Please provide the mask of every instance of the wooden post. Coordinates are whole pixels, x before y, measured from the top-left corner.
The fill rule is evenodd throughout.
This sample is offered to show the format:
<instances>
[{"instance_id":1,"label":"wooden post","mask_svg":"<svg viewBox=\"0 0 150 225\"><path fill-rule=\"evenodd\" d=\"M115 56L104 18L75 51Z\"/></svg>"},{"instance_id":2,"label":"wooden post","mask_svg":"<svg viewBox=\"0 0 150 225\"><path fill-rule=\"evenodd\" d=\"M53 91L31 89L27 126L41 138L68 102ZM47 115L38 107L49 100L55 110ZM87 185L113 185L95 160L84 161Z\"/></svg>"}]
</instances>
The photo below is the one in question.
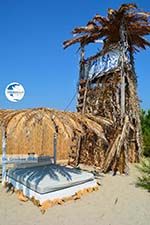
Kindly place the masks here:
<instances>
[{"instance_id":1,"label":"wooden post","mask_svg":"<svg viewBox=\"0 0 150 225\"><path fill-rule=\"evenodd\" d=\"M2 184L3 186L6 180L6 131L4 126L2 126Z\"/></svg>"},{"instance_id":2,"label":"wooden post","mask_svg":"<svg viewBox=\"0 0 150 225\"><path fill-rule=\"evenodd\" d=\"M84 45L81 45L80 58L81 63L83 61L84 61L85 54Z\"/></svg>"},{"instance_id":3,"label":"wooden post","mask_svg":"<svg viewBox=\"0 0 150 225\"><path fill-rule=\"evenodd\" d=\"M58 127L55 122L54 117L55 119L55 115L52 115L51 118L52 121L54 126L55 132L54 131L53 142L53 154L54 164L56 164L57 160L57 141L58 131Z\"/></svg>"},{"instance_id":4,"label":"wooden post","mask_svg":"<svg viewBox=\"0 0 150 225\"><path fill-rule=\"evenodd\" d=\"M85 113L86 101L87 94L89 81L88 79L86 82L84 96L82 110L82 114L84 114Z\"/></svg>"},{"instance_id":5,"label":"wooden post","mask_svg":"<svg viewBox=\"0 0 150 225\"><path fill-rule=\"evenodd\" d=\"M84 47L82 44L80 48L81 49L80 52L80 68L79 81L80 83L80 79L84 79L84 66L83 61L84 63L84 58L85 54Z\"/></svg>"},{"instance_id":6,"label":"wooden post","mask_svg":"<svg viewBox=\"0 0 150 225\"><path fill-rule=\"evenodd\" d=\"M57 160L57 133L54 133L53 143L53 147L54 153L53 152L54 156L53 155L54 158L54 164L56 164Z\"/></svg>"},{"instance_id":7,"label":"wooden post","mask_svg":"<svg viewBox=\"0 0 150 225\"><path fill-rule=\"evenodd\" d=\"M123 18L121 23L120 30L120 43L121 47L120 45L121 55L121 121L124 118L125 112L126 111L125 106L125 67L126 53L127 49L128 51L128 46L126 30L125 25L124 19Z\"/></svg>"}]
</instances>

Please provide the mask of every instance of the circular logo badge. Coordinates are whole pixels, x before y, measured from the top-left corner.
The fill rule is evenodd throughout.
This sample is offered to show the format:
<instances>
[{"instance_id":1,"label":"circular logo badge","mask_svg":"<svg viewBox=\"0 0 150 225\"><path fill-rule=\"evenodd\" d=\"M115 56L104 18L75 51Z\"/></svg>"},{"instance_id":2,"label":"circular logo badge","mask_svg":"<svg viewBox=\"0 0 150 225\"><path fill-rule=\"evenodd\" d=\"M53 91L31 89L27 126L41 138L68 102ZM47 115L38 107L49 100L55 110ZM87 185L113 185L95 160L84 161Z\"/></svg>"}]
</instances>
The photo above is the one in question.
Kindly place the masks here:
<instances>
[{"instance_id":1,"label":"circular logo badge","mask_svg":"<svg viewBox=\"0 0 150 225\"><path fill-rule=\"evenodd\" d=\"M12 83L11 83L7 86L5 90L5 94L8 100L12 102L17 102L23 99L25 92L24 88L20 83L14 82Z\"/></svg>"}]
</instances>

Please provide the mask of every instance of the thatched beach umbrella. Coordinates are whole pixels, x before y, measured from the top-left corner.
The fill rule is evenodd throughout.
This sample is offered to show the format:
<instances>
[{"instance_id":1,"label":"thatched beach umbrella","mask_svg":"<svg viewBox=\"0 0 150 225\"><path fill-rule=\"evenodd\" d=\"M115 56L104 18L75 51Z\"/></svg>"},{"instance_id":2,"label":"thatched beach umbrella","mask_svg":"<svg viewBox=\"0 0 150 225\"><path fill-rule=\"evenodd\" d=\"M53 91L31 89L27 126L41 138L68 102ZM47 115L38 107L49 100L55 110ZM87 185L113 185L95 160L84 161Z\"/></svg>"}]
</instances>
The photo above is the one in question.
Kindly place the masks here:
<instances>
[{"instance_id":1,"label":"thatched beach umbrella","mask_svg":"<svg viewBox=\"0 0 150 225\"><path fill-rule=\"evenodd\" d=\"M89 115L84 115L84 116L79 113L63 112L45 108L37 108L39 109L16 110L6 110L0 111L0 119L1 127L4 127L6 132L6 146L6 150L7 154L25 154L34 153L38 155L45 155L52 156L54 148L54 134L57 133L57 159L62 160L68 160L77 161L77 153L79 142L80 136L85 137L90 134L91 135L96 136L99 142L107 144L107 140L104 133L103 125L110 126L111 122L102 118L99 118L100 124ZM69 158L71 153L74 150L74 158ZM84 146L85 150L89 143L88 140Z\"/></svg>"}]
</instances>

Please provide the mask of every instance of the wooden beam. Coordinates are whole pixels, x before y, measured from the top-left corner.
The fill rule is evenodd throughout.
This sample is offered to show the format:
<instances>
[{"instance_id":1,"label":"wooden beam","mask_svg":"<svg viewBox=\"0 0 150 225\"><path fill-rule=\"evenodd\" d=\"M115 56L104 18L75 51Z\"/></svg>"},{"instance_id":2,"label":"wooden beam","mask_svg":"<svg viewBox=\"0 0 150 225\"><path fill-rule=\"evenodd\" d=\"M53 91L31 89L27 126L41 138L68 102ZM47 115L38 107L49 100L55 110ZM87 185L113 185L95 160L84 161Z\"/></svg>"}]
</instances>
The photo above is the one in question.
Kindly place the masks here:
<instances>
[{"instance_id":1,"label":"wooden beam","mask_svg":"<svg viewBox=\"0 0 150 225\"><path fill-rule=\"evenodd\" d=\"M80 50L81 48L80 53L80 60L81 62L84 61L85 55L84 45L81 45Z\"/></svg>"},{"instance_id":2,"label":"wooden beam","mask_svg":"<svg viewBox=\"0 0 150 225\"><path fill-rule=\"evenodd\" d=\"M124 118L125 110L125 77L124 68L122 67L121 82L121 118Z\"/></svg>"}]
</instances>

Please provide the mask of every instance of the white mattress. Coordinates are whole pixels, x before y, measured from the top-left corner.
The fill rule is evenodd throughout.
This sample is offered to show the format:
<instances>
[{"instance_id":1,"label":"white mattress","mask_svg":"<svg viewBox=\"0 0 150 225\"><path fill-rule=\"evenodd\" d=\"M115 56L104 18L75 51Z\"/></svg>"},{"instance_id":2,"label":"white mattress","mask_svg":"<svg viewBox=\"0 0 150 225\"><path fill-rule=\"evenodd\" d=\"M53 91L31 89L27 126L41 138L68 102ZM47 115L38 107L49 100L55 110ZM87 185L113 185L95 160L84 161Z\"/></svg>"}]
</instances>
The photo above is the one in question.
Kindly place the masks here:
<instances>
[{"instance_id":1,"label":"white mattress","mask_svg":"<svg viewBox=\"0 0 150 225\"><path fill-rule=\"evenodd\" d=\"M84 184L94 180L94 178L93 174L77 169L58 165L50 164L49 165L32 167L30 168L16 168L10 169L7 173L7 178L10 182L12 180L14 185L14 182L21 184L22 186L27 188L41 195L52 192L65 189L76 186Z\"/></svg>"}]
</instances>

